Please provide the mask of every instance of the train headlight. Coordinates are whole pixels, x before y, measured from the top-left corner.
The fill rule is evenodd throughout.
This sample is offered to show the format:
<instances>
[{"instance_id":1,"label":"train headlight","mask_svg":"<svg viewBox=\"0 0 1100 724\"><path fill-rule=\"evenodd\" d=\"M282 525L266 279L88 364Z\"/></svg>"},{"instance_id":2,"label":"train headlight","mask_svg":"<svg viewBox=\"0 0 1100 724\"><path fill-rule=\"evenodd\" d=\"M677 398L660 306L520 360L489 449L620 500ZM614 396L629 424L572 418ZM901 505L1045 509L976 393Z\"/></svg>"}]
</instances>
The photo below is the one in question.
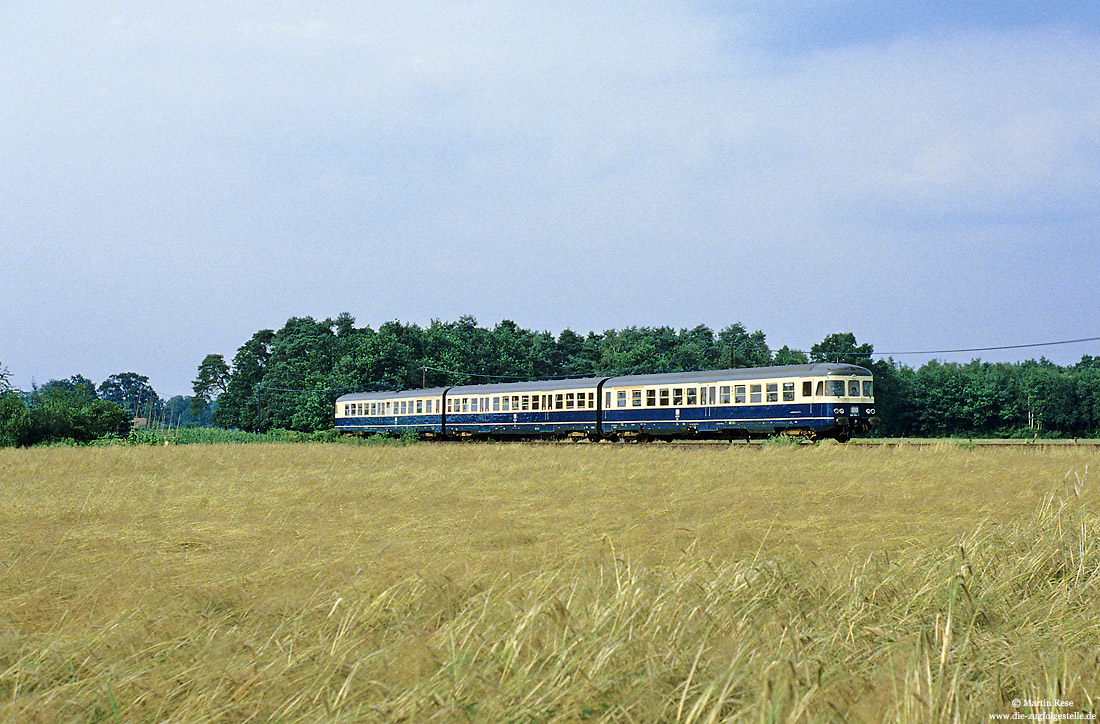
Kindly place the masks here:
<instances>
[{"instance_id":1,"label":"train headlight","mask_svg":"<svg viewBox=\"0 0 1100 724\"><path fill-rule=\"evenodd\" d=\"M859 414L859 408L857 407L852 407L849 413L853 416L858 416Z\"/></svg>"},{"instance_id":2,"label":"train headlight","mask_svg":"<svg viewBox=\"0 0 1100 724\"><path fill-rule=\"evenodd\" d=\"M873 408L868 408L865 413L869 416L873 416L875 413L875 409Z\"/></svg>"}]
</instances>

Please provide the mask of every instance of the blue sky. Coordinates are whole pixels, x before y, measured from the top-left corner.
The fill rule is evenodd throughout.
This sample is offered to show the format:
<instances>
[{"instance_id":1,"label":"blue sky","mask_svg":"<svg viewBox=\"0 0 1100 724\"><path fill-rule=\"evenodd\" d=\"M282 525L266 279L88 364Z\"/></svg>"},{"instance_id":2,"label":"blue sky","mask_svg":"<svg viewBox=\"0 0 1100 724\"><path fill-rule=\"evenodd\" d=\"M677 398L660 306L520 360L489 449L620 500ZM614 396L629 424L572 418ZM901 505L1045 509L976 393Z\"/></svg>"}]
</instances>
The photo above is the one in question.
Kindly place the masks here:
<instances>
[{"instance_id":1,"label":"blue sky","mask_svg":"<svg viewBox=\"0 0 1100 724\"><path fill-rule=\"evenodd\" d=\"M161 395L188 394L197 365L207 353L232 354L252 333L295 316L334 317L345 310L370 327L395 319L422 324L472 314L485 326L506 318L536 330L588 332L634 325L743 325L766 332L771 347L807 348L830 333L851 331L883 352L1020 344L1099 335L1100 145L1100 5L1079 2L893 3L830 1L492 3L298 2L62 2L16 4L0 31L0 234L4 260L0 360L20 387L81 373L97 382L122 370L145 374ZM1065 364L1100 350L1095 344L939 357L1018 360L1041 355Z\"/></svg>"}]
</instances>

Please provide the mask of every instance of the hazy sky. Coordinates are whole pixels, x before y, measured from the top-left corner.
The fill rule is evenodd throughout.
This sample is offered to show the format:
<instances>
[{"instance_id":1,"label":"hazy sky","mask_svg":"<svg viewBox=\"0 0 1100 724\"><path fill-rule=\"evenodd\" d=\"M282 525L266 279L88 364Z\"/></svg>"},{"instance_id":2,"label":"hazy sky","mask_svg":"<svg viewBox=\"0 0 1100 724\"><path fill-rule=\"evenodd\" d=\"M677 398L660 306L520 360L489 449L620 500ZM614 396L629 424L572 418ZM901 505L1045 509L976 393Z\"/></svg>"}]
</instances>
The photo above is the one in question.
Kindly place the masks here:
<instances>
[{"instance_id":1,"label":"hazy sky","mask_svg":"<svg viewBox=\"0 0 1100 724\"><path fill-rule=\"evenodd\" d=\"M765 332L770 345L806 349L832 332L850 332L884 352L1021 344L1100 335L1100 3L1071 1L895 2L744 0L696 2L357 2L350 0L154 3L14 0L0 24L0 359L20 388L81 373L96 382L123 370L145 374L162 397L188 393L197 365L208 352L231 356L256 330L279 327L291 316L333 317L346 310L363 326L475 316L486 327L506 318L533 330L589 332L628 326L721 327L737 322ZM1018 361L1043 355L1065 365L1100 350L1095 344L937 357Z\"/></svg>"}]
</instances>

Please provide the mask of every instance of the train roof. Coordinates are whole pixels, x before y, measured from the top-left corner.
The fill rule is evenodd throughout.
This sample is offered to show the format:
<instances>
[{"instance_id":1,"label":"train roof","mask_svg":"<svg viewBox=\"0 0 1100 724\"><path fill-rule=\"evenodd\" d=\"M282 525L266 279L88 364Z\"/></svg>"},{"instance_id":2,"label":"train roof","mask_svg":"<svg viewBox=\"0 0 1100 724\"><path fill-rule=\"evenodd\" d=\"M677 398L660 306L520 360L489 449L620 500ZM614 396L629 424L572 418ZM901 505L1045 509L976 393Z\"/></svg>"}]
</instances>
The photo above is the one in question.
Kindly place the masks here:
<instances>
[{"instance_id":1,"label":"train roof","mask_svg":"<svg viewBox=\"0 0 1100 724\"><path fill-rule=\"evenodd\" d=\"M582 389L595 388L606 377L585 377L583 378L564 378L560 379L461 386L451 388L449 395L458 395L467 394L471 395L533 392L547 392L559 390Z\"/></svg>"},{"instance_id":2,"label":"train roof","mask_svg":"<svg viewBox=\"0 0 1100 724\"><path fill-rule=\"evenodd\" d=\"M394 399L411 398L439 397L450 388L444 387L412 389L400 391L381 391L350 393L337 397L337 403L343 402L366 401L383 399L388 400Z\"/></svg>"},{"instance_id":3,"label":"train roof","mask_svg":"<svg viewBox=\"0 0 1100 724\"><path fill-rule=\"evenodd\" d=\"M863 367L847 364L825 363L806 364L674 373L630 375L610 378L604 387L620 387L667 384L698 384L714 382L794 377L846 376L872 376L871 372Z\"/></svg>"},{"instance_id":4,"label":"train roof","mask_svg":"<svg viewBox=\"0 0 1100 724\"><path fill-rule=\"evenodd\" d=\"M594 388L606 379L606 387L624 387L669 384L701 384L714 382L793 377L843 376L870 377L872 371L857 365L831 363L813 363L809 364L673 373L644 374L606 377L592 377L501 383L393 391L364 392L347 394L338 398L337 402L367 401L371 400L440 397L446 392L450 395L477 395L534 392Z\"/></svg>"}]
</instances>

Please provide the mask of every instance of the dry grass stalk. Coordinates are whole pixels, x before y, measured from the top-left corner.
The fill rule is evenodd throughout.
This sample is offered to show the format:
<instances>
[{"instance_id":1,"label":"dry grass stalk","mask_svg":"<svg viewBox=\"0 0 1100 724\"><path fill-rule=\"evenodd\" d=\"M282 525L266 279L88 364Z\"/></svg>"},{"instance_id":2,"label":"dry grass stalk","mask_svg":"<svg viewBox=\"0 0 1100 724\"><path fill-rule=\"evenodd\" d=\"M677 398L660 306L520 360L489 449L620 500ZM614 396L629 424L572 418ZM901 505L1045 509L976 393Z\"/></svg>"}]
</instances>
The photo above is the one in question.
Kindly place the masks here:
<instances>
[{"instance_id":1,"label":"dry grass stalk","mask_svg":"<svg viewBox=\"0 0 1100 724\"><path fill-rule=\"evenodd\" d=\"M752 450L648 446L351 448L343 446L217 446L0 451L0 561L0 718L14 721L161 722L314 721L903 722L969 721L1012 710L1011 700L1063 700L1090 711L1098 688L1100 549L1087 451L871 450L837 446Z\"/></svg>"}]
</instances>

